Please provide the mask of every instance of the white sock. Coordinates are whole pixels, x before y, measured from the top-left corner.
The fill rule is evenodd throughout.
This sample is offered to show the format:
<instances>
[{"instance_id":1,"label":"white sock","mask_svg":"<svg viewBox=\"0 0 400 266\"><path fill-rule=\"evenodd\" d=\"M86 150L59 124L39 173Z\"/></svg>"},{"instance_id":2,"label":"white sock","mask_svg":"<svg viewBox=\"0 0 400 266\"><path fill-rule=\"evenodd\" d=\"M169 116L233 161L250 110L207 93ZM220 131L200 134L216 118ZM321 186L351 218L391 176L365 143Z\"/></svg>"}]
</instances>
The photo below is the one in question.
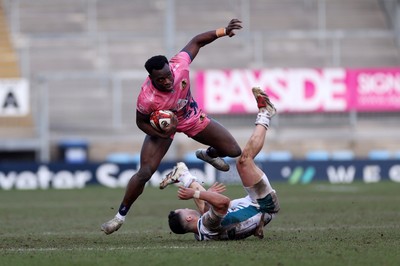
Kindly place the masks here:
<instances>
[{"instance_id":1,"label":"white sock","mask_svg":"<svg viewBox=\"0 0 400 266\"><path fill-rule=\"evenodd\" d=\"M258 199L262 199L263 198L273 191L275 191L270 184L270 183L266 175L264 174L261 178L259 182L250 187L244 187L250 197L253 201Z\"/></svg>"},{"instance_id":2,"label":"white sock","mask_svg":"<svg viewBox=\"0 0 400 266\"><path fill-rule=\"evenodd\" d=\"M197 178L194 176L189 172L182 174L179 178L179 180L182 184L183 182L184 187L188 188L191 184L192 182L197 181Z\"/></svg>"},{"instance_id":3,"label":"white sock","mask_svg":"<svg viewBox=\"0 0 400 266\"><path fill-rule=\"evenodd\" d=\"M267 110L266 109L262 109L257 115L257 117L255 123L256 124L261 125L268 129L269 127L270 120L270 116Z\"/></svg>"},{"instance_id":4,"label":"white sock","mask_svg":"<svg viewBox=\"0 0 400 266\"><path fill-rule=\"evenodd\" d=\"M118 213L120 212L118 212L115 217L116 217L121 220L124 221L125 221L125 216L123 216L120 214Z\"/></svg>"}]
</instances>

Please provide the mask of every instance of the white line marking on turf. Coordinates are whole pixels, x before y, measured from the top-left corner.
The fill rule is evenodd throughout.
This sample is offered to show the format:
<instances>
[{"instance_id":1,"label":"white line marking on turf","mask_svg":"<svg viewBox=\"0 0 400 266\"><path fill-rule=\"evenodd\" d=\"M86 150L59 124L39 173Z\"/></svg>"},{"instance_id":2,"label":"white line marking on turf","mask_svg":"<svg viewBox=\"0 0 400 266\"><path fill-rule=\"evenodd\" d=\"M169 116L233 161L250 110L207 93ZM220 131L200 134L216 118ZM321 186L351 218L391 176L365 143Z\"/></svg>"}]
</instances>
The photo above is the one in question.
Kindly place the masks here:
<instances>
[{"instance_id":1,"label":"white line marking on turf","mask_svg":"<svg viewBox=\"0 0 400 266\"><path fill-rule=\"evenodd\" d=\"M350 230L355 230L378 229L385 229L400 228L400 225L396 224L374 225L353 225L343 224L339 226L336 225L332 226L325 226L289 227L284 227L274 226L268 227L268 231L272 232L273 231L312 231L319 230L317 231L332 230L343 230L344 228ZM28 236L32 237L37 236L81 236L83 235L88 236L92 236L97 235L100 237L108 237L102 232L97 232L79 231L64 233L66 232L47 232L43 232L37 233L33 232L27 234L26 232L18 234L19 233L6 233L0 234L0 237L14 237ZM123 233L118 233L121 235L141 235L144 233L153 233L150 231L126 231Z\"/></svg>"},{"instance_id":2,"label":"white line marking on turf","mask_svg":"<svg viewBox=\"0 0 400 266\"><path fill-rule=\"evenodd\" d=\"M0 249L0 251L15 252L40 252L63 251L103 251L126 250L148 250L171 249L204 249L213 248L215 247L207 246L162 246L156 247L152 246L154 247L116 247L100 248L102 247L96 248L86 248L82 247L70 248L12 248Z\"/></svg>"}]
</instances>

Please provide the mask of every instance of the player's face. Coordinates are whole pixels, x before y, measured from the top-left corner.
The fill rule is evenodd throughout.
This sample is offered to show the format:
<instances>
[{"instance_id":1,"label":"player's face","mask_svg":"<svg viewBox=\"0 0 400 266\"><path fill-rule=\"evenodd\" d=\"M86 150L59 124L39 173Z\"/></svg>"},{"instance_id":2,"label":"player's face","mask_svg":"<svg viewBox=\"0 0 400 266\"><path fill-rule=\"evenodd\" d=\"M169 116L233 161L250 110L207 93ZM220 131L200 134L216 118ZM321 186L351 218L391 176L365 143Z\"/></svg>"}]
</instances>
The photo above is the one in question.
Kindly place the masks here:
<instances>
[{"instance_id":1,"label":"player's face","mask_svg":"<svg viewBox=\"0 0 400 266\"><path fill-rule=\"evenodd\" d=\"M175 210L175 212L180 214L184 219L185 220L187 220L188 217L192 219L195 217L199 217L201 215L195 210L186 208L184 209L179 209Z\"/></svg>"},{"instance_id":2,"label":"player's face","mask_svg":"<svg viewBox=\"0 0 400 266\"><path fill-rule=\"evenodd\" d=\"M173 89L174 78L168 64L165 64L163 68L160 70L153 70L151 75L150 76L150 77L155 88L161 91L166 91L164 92L172 91Z\"/></svg>"}]
</instances>

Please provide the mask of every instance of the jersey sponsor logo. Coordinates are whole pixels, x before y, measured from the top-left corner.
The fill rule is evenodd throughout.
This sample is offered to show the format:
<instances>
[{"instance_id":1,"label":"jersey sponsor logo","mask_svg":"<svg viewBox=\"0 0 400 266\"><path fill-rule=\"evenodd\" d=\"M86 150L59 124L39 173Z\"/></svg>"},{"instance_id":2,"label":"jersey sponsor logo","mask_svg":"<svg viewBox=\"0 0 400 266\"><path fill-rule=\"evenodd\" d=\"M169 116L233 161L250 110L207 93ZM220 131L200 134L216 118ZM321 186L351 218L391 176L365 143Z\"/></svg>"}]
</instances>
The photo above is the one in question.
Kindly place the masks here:
<instances>
[{"instance_id":1,"label":"jersey sponsor logo","mask_svg":"<svg viewBox=\"0 0 400 266\"><path fill-rule=\"evenodd\" d=\"M182 109L187 105L188 101L187 99L178 99L176 106L176 110L178 111Z\"/></svg>"}]
</instances>

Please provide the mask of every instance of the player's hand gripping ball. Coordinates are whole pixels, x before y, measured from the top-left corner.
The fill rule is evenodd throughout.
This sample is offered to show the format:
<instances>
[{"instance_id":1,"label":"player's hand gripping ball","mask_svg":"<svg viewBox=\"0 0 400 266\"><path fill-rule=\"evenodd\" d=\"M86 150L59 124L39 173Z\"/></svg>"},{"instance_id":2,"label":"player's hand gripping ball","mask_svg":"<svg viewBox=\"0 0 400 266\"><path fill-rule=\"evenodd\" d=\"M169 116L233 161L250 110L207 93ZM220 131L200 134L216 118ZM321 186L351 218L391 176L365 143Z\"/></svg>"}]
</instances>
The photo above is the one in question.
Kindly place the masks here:
<instances>
[{"instance_id":1,"label":"player's hand gripping ball","mask_svg":"<svg viewBox=\"0 0 400 266\"><path fill-rule=\"evenodd\" d=\"M171 111L167 110L158 110L153 112L152 112L150 116L150 123L152 126L154 128L159 131L164 131L166 127L170 125L175 114Z\"/></svg>"}]
</instances>

